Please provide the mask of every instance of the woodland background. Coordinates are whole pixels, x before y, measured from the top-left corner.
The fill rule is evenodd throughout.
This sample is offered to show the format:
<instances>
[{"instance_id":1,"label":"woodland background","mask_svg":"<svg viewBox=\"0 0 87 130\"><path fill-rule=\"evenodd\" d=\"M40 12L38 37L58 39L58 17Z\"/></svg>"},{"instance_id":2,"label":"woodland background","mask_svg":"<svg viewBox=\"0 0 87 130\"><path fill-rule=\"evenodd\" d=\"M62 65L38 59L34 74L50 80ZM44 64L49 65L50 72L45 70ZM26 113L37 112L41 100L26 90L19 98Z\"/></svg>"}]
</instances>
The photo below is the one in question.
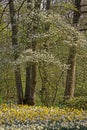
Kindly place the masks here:
<instances>
[{"instance_id":1,"label":"woodland background","mask_svg":"<svg viewBox=\"0 0 87 130\"><path fill-rule=\"evenodd\" d=\"M12 0L0 0L0 103L13 103L33 105L58 106L66 105L71 106L78 107L87 108L87 1L85 0Z\"/></svg>"}]
</instances>

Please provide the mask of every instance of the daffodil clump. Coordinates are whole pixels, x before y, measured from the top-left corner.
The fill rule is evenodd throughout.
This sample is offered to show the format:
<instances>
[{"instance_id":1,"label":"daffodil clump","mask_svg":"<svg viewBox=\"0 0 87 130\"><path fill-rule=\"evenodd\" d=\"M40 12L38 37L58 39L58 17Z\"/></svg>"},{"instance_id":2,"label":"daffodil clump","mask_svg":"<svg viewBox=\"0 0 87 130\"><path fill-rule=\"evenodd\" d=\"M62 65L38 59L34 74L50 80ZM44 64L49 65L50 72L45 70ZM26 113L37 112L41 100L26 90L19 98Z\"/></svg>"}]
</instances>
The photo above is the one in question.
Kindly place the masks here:
<instances>
[{"instance_id":1,"label":"daffodil clump","mask_svg":"<svg viewBox=\"0 0 87 130\"><path fill-rule=\"evenodd\" d=\"M26 106L20 105L8 105L4 104L0 106L0 128L13 129L34 130L87 130L87 112L82 110L65 108L66 109L61 109L57 107L56 108L52 107L48 108L47 107L35 106L30 106L24 105Z\"/></svg>"}]
</instances>

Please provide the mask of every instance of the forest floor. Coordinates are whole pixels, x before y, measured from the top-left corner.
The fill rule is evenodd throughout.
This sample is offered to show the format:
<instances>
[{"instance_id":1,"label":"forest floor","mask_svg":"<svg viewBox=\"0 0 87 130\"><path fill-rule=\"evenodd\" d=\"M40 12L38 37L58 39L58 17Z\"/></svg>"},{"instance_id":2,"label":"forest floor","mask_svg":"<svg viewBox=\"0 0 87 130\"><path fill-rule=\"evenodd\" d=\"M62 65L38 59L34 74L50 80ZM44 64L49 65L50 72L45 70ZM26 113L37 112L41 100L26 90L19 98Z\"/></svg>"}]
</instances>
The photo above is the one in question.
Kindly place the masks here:
<instances>
[{"instance_id":1,"label":"forest floor","mask_svg":"<svg viewBox=\"0 0 87 130\"><path fill-rule=\"evenodd\" d=\"M35 106L19 105L10 104L12 105L1 104L3 105L0 105L0 130L87 130L87 112L81 109L81 110L76 109L72 108L68 108L50 107L48 108L44 106L44 107L39 106Z\"/></svg>"}]
</instances>

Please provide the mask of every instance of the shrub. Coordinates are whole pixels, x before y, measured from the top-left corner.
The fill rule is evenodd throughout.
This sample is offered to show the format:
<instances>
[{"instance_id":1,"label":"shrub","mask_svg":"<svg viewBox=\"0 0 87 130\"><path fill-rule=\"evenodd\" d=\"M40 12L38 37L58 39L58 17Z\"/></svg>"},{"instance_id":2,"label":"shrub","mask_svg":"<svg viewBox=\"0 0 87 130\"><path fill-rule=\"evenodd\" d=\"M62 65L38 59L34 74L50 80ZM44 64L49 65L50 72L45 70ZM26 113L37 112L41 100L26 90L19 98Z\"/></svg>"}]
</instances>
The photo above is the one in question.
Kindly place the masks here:
<instances>
[{"instance_id":1,"label":"shrub","mask_svg":"<svg viewBox=\"0 0 87 130\"><path fill-rule=\"evenodd\" d=\"M87 97L76 97L70 100L67 100L62 104L65 105L68 107L73 108L71 107L75 108L82 109L80 108L85 109L87 110Z\"/></svg>"}]
</instances>

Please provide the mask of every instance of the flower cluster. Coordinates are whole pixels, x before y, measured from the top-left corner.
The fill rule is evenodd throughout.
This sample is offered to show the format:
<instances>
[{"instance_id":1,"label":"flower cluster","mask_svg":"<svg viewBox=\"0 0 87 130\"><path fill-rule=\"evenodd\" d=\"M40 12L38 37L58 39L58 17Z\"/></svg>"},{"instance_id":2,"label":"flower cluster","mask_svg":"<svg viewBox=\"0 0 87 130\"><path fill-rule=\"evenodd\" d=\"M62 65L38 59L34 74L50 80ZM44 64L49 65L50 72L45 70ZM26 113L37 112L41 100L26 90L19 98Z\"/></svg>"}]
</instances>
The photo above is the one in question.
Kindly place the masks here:
<instances>
[{"instance_id":1,"label":"flower cluster","mask_svg":"<svg viewBox=\"0 0 87 130\"><path fill-rule=\"evenodd\" d=\"M0 124L1 128L2 126L6 128L10 127L14 127L15 129L19 128L17 127L31 130L37 129L38 130L50 130L48 129L57 130L62 130L64 127L67 130L74 129L78 129L76 130L83 129L87 129L87 115L86 111L75 109L68 109L70 108L61 109L57 107L56 108L50 107L51 108L37 106L33 106L33 107L25 105L26 106L20 105L9 105L9 106L4 104L0 106Z\"/></svg>"}]
</instances>

